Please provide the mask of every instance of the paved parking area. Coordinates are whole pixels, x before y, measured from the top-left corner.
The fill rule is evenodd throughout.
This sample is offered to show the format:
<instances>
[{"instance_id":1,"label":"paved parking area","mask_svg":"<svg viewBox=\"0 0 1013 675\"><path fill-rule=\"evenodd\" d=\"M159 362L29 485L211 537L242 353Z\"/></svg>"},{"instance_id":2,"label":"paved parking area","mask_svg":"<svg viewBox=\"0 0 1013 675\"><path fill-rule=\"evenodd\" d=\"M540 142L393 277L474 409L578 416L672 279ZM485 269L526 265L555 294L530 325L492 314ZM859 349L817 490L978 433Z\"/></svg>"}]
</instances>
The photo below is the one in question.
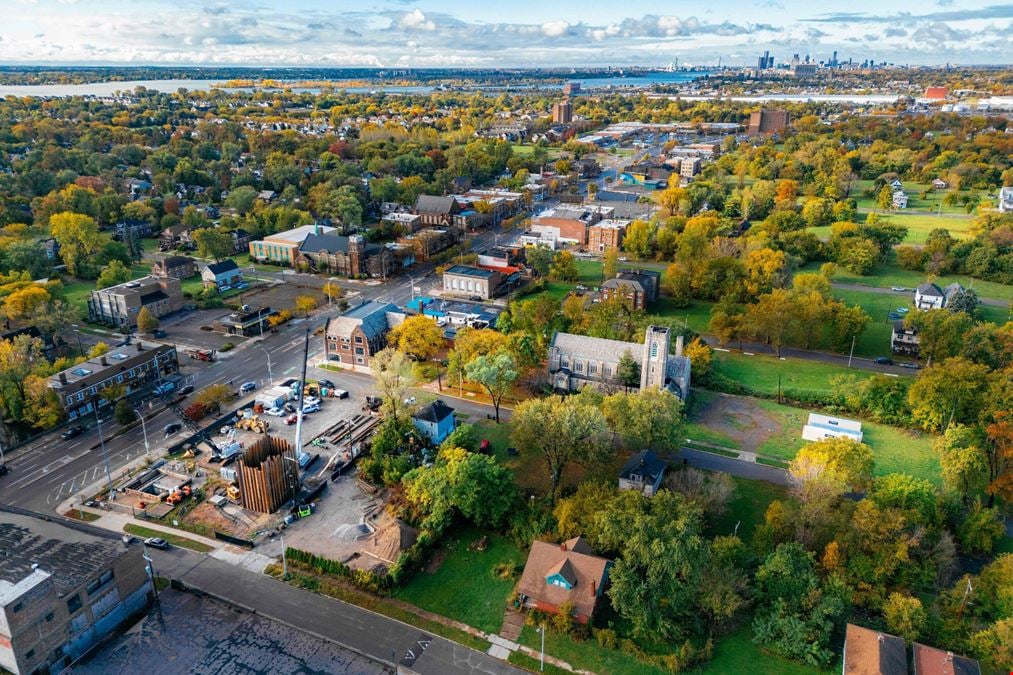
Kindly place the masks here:
<instances>
[{"instance_id":1,"label":"paved parking area","mask_svg":"<svg viewBox=\"0 0 1013 675\"><path fill-rule=\"evenodd\" d=\"M217 309L182 311L171 317L164 318L161 322L161 327L167 334L165 341L174 343L182 349L186 347L198 347L219 350L226 343L230 342L235 345L241 343L245 338L237 336L228 336L217 332L201 330L201 326L211 326L213 321L229 314L231 310L226 307Z\"/></svg>"}]
</instances>

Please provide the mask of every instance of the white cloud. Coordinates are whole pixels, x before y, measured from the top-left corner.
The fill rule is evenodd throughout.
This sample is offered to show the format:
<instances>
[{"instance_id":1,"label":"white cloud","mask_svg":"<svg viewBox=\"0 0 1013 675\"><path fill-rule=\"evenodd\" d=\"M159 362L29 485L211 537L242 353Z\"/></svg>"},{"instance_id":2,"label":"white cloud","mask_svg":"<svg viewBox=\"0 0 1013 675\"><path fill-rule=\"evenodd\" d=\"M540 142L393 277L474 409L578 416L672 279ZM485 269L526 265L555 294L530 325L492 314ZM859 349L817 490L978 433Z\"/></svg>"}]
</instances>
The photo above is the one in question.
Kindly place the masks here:
<instances>
[{"instance_id":1,"label":"white cloud","mask_svg":"<svg viewBox=\"0 0 1013 675\"><path fill-rule=\"evenodd\" d=\"M434 31L436 27L435 23L427 18L423 12L416 7L414 10L403 15L399 23L401 28L407 30L415 30Z\"/></svg>"},{"instance_id":2,"label":"white cloud","mask_svg":"<svg viewBox=\"0 0 1013 675\"><path fill-rule=\"evenodd\" d=\"M558 37L566 34L570 27L570 24L566 21L559 20L561 21L556 21L544 23L541 26L541 31L545 36L552 37Z\"/></svg>"}]
</instances>

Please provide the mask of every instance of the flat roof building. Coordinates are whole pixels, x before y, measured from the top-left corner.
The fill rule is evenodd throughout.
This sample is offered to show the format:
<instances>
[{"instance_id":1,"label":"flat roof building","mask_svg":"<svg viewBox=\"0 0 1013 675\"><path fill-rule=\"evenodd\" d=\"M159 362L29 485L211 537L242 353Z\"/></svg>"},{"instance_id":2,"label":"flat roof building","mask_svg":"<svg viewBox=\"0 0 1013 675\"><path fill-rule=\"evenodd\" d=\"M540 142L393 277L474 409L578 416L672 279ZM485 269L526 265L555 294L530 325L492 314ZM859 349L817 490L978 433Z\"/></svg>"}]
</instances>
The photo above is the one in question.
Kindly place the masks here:
<instances>
[{"instance_id":1,"label":"flat roof building","mask_svg":"<svg viewBox=\"0 0 1013 675\"><path fill-rule=\"evenodd\" d=\"M89 320L118 326L136 326L137 316L143 306L155 317L159 318L182 309L183 303L181 279L173 277L156 277L151 275L91 292L87 302Z\"/></svg>"},{"instance_id":2,"label":"flat roof building","mask_svg":"<svg viewBox=\"0 0 1013 675\"><path fill-rule=\"evenodd\" d=\"M845 437L860 443L863 439L862 424L857 421L811 413L803 430L803 439L811 441L818 441L828 438Z\"/></svg>"},{"instance_id":3,"label":"flat roof building","mask_svg":"<svg viewBox=\"0 0 1013 675\"><path fill-rule=\"evenodd\" d=\"M443 290L445 294L480 298L484 300L494 297L504 279L504 275L500 272L494 270L462 265L455 265L445 271L443 275Z\"/></svg>"}]
</instances>

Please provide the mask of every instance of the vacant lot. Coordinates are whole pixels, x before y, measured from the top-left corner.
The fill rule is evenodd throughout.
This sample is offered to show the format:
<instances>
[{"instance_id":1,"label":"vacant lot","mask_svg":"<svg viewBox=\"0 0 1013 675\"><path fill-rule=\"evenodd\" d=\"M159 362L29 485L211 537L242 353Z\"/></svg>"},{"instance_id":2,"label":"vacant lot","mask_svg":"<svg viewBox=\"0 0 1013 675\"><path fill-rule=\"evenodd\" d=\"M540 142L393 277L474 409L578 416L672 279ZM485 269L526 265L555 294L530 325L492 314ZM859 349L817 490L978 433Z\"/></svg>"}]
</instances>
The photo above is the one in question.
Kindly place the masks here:
<instances>
[{"instance_id":1,"label":"vacant lot","mask_svg":"<svg viewBox=\"0 0 1013 675\"><path fill-rule=\"evenodd\" d=\"M757 392L770 395L777 395L779 383L782 390L789 389L828 392L836 389L831 381L835 376L851 375L862 380L876 374L868 371L856 370L825 363L786 358L782 360L775 357L758 355L750 356L732 352L715 352L712 366L715 371L737 382L741 382Z\"/></svg>"},{"instance_id":2,"label":"vacant lot","mask_svg":"<svg viewBox=\"0 0 1013 675\"><path fill-rule=\"evenodd\" d=\"M924 244L932 230L939 229L948 230L954 239L966 239L971 237L971 226L973 218L969 216L952 215L929 213L911 213L904 211L890 212L887 217L890 223L903 226L909 229L902 243L909 244ZM831 226L822 226L808 229L820 238L827 239L831 236ZM864 214L860 214L859 219L864 220Z\"/></svg>"}]
</instances>

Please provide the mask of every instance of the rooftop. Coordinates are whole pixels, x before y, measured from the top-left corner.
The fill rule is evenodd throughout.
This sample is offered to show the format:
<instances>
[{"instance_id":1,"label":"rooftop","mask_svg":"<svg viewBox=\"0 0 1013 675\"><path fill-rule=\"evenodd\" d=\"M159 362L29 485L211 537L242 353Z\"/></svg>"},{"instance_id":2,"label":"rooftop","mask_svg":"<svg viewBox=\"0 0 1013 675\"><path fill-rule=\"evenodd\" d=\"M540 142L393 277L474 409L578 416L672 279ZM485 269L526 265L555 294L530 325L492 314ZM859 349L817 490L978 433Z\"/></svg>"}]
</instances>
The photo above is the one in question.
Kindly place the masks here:
<instances>
[{"instance_id":1,"label":"rooftop","mask_svg":"<svg viewBox=\"0 0 1013 675\"><path fill-rule=\"evenodd\" d=\"M67 384L72 384L82 380L95 379L102 379L95 377L107 369L126 367L140 361L146 361L153 358L156 353L160 354L176 350L173 345L135 341L133 344L113 349L109 352L99 357L91 358L53 376L50 380L51 387L60 387L66 384L59 379L61 374L65 376Z\"/></svg>"},{"instance_id":2,"label":"rooftop","mask_svg":"<svg viewBox=\"0 0 1013 675\"><path fill-rule=\"evenodd\" d=\"M143 277L125 282L99 290L97 292L110 294L133 293L144 287L155 286L159 285L164 280L151 275Z\"/></svg>"},{"instance_id":3,"label":"rooftop","mask_svg":"<svg viewBox=\"0 0 1013 675\"><path fill-rule=\"evenodd\" d=\"M495 271L462 265L454 265L454 266L446 270L445 274L486 278L492 277Z\"/></svg>"},{"instance_id":4,"label":"rooftop","mask_svg":"<svg viewBox=\"0 0 1013 675\"><path fill-rule=\"evenodd\" d=\"M301 244L310 234L327 234L336 231L336 228L322 225L305 225L283 232L272 234L264 238L263 240L278 243Z\"/></svg>"},{"instance_id":5,"label":"rooftop","mask_svg":"<svg viewBox=\"0 0 1013 675\"><path fill-rule=\"evenodd\" d=\"M75 589L98 573L111 567L124 551L118 536L78 524L66 525L54 520L0 508L0 599L4 592L33 573L33 564L41 571L51 574L58 592L62 595Z\"/></svg>"},{"instance_id":6,"label":"rooftop","mask_svg":"<svg viewBox=\"0 0 1013 675\"><path fill-rule=\"evenodd\" d=\"M890 635L852 624L848 624L846 634L843 675L907 675L907 666L906 647L903 639Z\"/></svg>"},{"instance_id":7,"label":"rooftop","mask_svg":"<svg viewBox=\"0 0 1013 675\"><path fill-rule=\"evenodd\" d=\"M445 404L442 400L437 399L428 405L421 408L413 414L413 418L427 422L438 423L448 417L453 415L454 409Z\"/></svg>"}]
</instances>

